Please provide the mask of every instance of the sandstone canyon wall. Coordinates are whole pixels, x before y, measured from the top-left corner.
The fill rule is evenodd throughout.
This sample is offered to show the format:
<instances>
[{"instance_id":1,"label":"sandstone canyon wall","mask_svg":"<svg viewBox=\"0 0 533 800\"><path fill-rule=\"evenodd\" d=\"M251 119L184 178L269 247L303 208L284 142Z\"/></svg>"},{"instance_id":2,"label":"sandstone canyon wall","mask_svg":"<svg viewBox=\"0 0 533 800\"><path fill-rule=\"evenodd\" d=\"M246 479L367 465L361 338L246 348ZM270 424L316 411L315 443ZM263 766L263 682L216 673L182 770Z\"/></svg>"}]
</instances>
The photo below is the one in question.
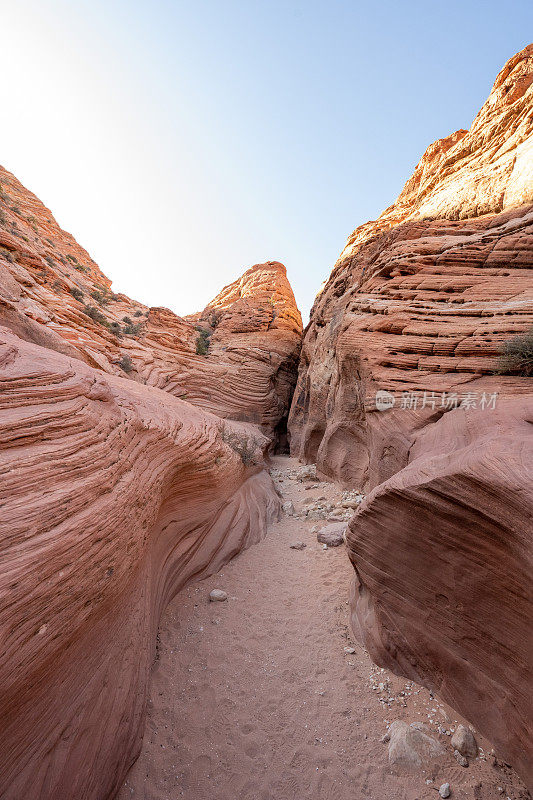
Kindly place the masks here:
<instances>
[{"instance_id":1,"label":"sandstone canyon wall","mask_svg":"<svg viewBox=\"0 0 533 800\"><path fill-rule=\"evenodd\" d=\"M0 168L0 540L2 551L0 622L3 655L0 664L0 726L4 743L0 753L0 796L6 800L103 800L114 795L140 748L151 665L154 658L159 617L167 602L190 580L215 572L241 549L263 537L268 522L278 517L281 503L264 465L264 453L276 443L281 443L295 379L302 324L283 265L276 262L253 266L237 281L224 289L202 313L184 319L163 308L149 308L111 290L111 284L85 250L57 225L51 213L11 175Z\"/></svg>"},{"instance_id":2,"label":"sandstone canyon wall","mask_svg":"<svg viewBox=\"0 0 533 800\"><path fill-rule=\"evenodd\" d=\"M375 222L367 223L352 233L325 287L317 297L303 343L298 382L290 416L291 450L305 460L316 460L321 472L352 485L375 486L406 464L414 430L446 412L440 404L442 394L497 392L503 397L532 392L530 383L519 377L494 377L499 348L505 340L528 329L533 323L533 45L507 62L470 131L460 131L428 148L397 201ZM402 408L403 394L416 393L422 402L424 390L439 397L435 407ZM376 390L387 390L396 396L396 407L384 415L375 409Z\"/></svg>"},{"instance_id":3,"label":"sandstone canyon wall","mask_svg":"<svg viewBox=\"0 0 533 800\"><path fill-rule=\"evenodd\" d=\"M287 417L294 387L302 332L301 318L283 265L275 261L253 266L238 280L226 288L200 313L183 319L166 308L149 308L111 290L111 282L74 238L60 228L50 211L12 175L0 166L0 323L27 340L75 357L100 370L160 388L223 417L255 423L275 441Z\"/></svg>"},{"instance_id":4,"label":"sandstone canyon wall","mask_svg":"<svg viewBox=\"0 0 533 800\"><path fill-rule=\"evenodd\" d=\"M191 578L209 574L263 534L267 523L279 514L279 499L263 466L264 437L249 426L220 419L162 391L96 370L76 359L24 341L0 327L0 457L2 524L0 628L2 637L0 726L4 743L0 751L0 796L6 800L111 797L139 750L159 616L170 598Z\"/></svg>"},{"instance_id":5,"label":"sandstone canyon wall","mask_svg":"<svg viewBox=\"0 0 533 800\"><path fill-rule=\"evenodd\" d=\"M292 452L305 461L316 461L319 471L350 486L372 490L350 524L346 542L356 571L352 623L378 663L428 685L475 724L531 784L533 758L531 692L531 652L533 520L531 486L533 402L533 379L517 375L496 375L501 344L533 326L533 48L532 44L507 62L469 131L459 131L429 147L396 202L376 221L362 225L351 236L324 288L317 297L303 343L298 382L289 419ZM377 390L386 391L389 408L375 403Z\"/></svg>"}]
</instances>

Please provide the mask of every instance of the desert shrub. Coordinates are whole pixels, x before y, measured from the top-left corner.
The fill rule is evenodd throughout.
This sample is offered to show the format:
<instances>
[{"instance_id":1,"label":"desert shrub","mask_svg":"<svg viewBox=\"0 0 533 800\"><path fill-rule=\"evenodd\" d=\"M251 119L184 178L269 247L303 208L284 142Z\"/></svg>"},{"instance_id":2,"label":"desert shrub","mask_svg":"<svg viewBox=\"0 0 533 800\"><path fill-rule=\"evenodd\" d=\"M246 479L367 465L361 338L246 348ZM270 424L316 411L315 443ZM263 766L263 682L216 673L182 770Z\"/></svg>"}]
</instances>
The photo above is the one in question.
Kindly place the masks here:
<instances>
[{"instance_id":1,"label":"desert shrub","mask_svg":"<svg viewBox=\"0 0 533 800\"><path fill-rule=\"evenodd\" d=\"M518 374L522 376L529 377L533 376L533 327L525 333L514 337L505 342L501 349L501 356L497 371L498 374Z\"/></svg>"},{"instance_id":2,"label":"desert shrub","mask_svg":"<svg viewBox=\"0 0 533 800\"><path fill-rule=\"evenodd\" d=\"M72 296L79 301L81 301L84 296L82 290L77 287L72 287L68 290Z\"/></svg>"},{"instance_id":3,"label":"desert shrub","mask_svg":"<svg viewBox=\"0 0 533 800\"><path fill-rule=\"evenodd\" d=\"M196 327L196 330L200 331L196 341L196 353L199 355L205 356L208 354L210 341L210 332L205 329Z\"/></svg>"},{"instance_id":4,"label":"desert shrub","mask_svg":"<svg viewBox=\"0 0 533 800\"><path fill-rule=\"evenodd\" d=\"M15 263L15 257L13 253L13 252L4 247L0 247L0 257L2 257L11 263Z\"/></svg>"},{"instance_id":5,"label":"desert shrub","mask_svg":"<svg viewBox=\"0 0 533 800\"><path fill-rule=\"evenodd\" d=\"M91 297L100 305L106 305L110 302L112 298L109 292L106 288L101 286L96 286L90 293Z\"/></svg>"},{"instance_id":6,"label":"desert shrub","mask_svg":"<svg viewBox=\"0 0 533 800\"><path fill-rule=\"evenodd\" d=\"M128 354L125 354L118 363L118 365L121 369L127 373L129 373L133 370L133 366L131 358Z\"/></svg>"},{"instance_id":7,"label":"desert shrub","mask_svg":"<svg viewBox=\"0 0 533 800\"><path fill-rule=\"evenodd\" d=\"M122 329L120 323L116 321L112 321L110 325L111 330L113 334L120 338L121 336L122 338Z\"/></svg>"},{"instance_id":8,"label":"desert shrub","mask_svg":"<svg viewBox=\"0 0 533 800\"><path fill-rule=\"evenodd\" d=\"M141 323L135 324L126 324L123 329L123 333L127 335L134 335L132 336L138 335L141 331Z\"/></svg>"},{"instance_id":9,"label":"desert shrub","mask_svg":"<svg viewBox=\"0 0 533 800\"><path fill-rule=\"evenodd\" d=\"M106 318L96 307L88 305L84 305L84 313L94 321L98 323L107 328L111 327L109 322Z\"/></svg>"},{"instance_id":10,"label":"desert shrub","mask_svg":"<svg viewBox=\"0 0 533 800\"><path fill-rule=\"evenodd\" d=\"M121 319L123 319L123 322L129 325L133 325L133 322L131 318L127 316L125 316Z\"/></svg>"},{"instance_id":11,"label":"desert shrub","mask_svg":"<svg viewBox=\"0 0 533 800\"><path fill-rule=\"evenodd\" d=\"M46 257L45 255L45 260L49 266L53 268L55 266L55 262L53 258L51 256L47 255Z\"/></svg>"},{"instance_id":12,"label":"desert shrub","mask_svg":"<svg viewBox=\"0 0 533 800\"><path fill-rule=\"evenodd\" d=\"M74 255L70 254L67 254L66 257L72 264L76 264L78 263L77 259Z\"/></svg>"},{"instance_id":13,"label":"desert shrub","mask_svg":"<svg viewBox=\"0 0 533 800\"><path fill-rule=\"evenodd\" d=\"M82 265L78 264L74 264L74 268L78 271L84 273L88 273L89 271L90 270L86 267Z\"/></svg>"},{"instance_id":14,"label":"desert shrub","mask_svg":"<svg viewBox=\"0 0 533 800\"><path fill-rule=\"evenodd\" d=\"M133 316L135 317L138 317L143 316L143 312L141 310L137 310L137 312L136 310Z\"/></svg>"}]
</instances>

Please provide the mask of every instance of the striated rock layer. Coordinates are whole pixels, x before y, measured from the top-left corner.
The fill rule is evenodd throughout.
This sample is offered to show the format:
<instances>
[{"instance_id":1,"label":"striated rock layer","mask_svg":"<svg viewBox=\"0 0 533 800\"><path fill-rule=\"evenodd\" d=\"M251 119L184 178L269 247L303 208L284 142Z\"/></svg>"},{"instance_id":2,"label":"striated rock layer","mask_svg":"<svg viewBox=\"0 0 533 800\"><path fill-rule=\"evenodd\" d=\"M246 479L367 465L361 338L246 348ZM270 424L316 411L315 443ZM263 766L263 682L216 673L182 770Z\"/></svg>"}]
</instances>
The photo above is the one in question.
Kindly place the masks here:
<instances>
[{"instance_id":1,"label":"striated rock layer","mask_svg":"<svg viewBox=\"0 0 533 800\"><path fill-rule=\"evenodd\" d=\"M0 166L0 322L22 338L79 359L103 372L126 377L164 390L226 418L257 423L271 439L282 439L295 382L302 329L301 318L283 265L277 262L254 265L238 280L224 289L203 312L183 319L166 308L149 308L111 290L111 284L85 250L57 224L50 211L10 173Z\"/></svg>"},{"instance_id":2,"label":"striated rock layer","mask_svg":"<svg viewBox=\"0 0 533 800\"><path fill-rule=\"evenodd\" d=\"M350 523L346 541L356 574L352 599L353 627L377 663L425 685L469 719L495 744L498 753L533 785L533 704L532 700L533 606L533 486L530 473L533 462L533 398L502 401L493 413L458 408L418 433L407 466L371 492Z\"/></svg>"},{"instance_id":3,"label":"striated rock layer","mask_svg":"<svg viewBox=\"0 0 533 800\"><path fill-rule=\"evenodd\" d=\"M317 296L303 343L298 379L289 422L292 452L305 460L315 461L323 473L349 484L375 486L405 465L415 430L442 415L451 406L441 405L443 392L458 394L459 403L467 392L507 395L530 393L531 384L518 377L493 378L500 345L507 339L528 329L533 321L533 45L512 58L499 75L490 96L468 132L461 131L429 147L395 204L376 221L365 224L354 231L322 292ZM384 389L395 395L396 407L385 416L375 411L375 391ZM424 392L435 392L437 399L420 408ZM408 404L413 392L418 396L418 409L400 407Z\"/></svg>"},{"instance_id":4,"label":"striated rock layer","mask_svg":"<svg viewBox=\"0 0 533 800\"><path fill-rule=\"evenodd\" d=\"M533 380L516 374L496 375L502 343L533 327L533 48L532 44L508 61L469 131L460 131L428 148L396 202L379 217L354 231L322 292L317 297L303 342L298 381L289 419L292 452L305 461L315 461L320 472L352 487L374 489L350 525L347 544L357 573L353 624L377 662L431 687L489 737L507 760L532 782L531 677L532 543L531 447Z\"/></svg>"},{"instance_id":5,"label":"striated rock layer","mask_svg":"<svg viewBox=\"0 0 533 800\"><path fill-rule=\"evenodd\" d=\"M0 576L0 628L2 641L0 722L3 744L0 753L0 795L7 800L26 798L45 800L101 800L113 795L139 750L159 616L169 599L190 580L217 570L239 550L262 537L267 523L279 514L279 500L261 459L266 440L253 426L223 420L190 405L165 392L94 369L79 360L22 340L5 328L0 328L0 485L2 569Z\"/></svg>"}]
</instances>

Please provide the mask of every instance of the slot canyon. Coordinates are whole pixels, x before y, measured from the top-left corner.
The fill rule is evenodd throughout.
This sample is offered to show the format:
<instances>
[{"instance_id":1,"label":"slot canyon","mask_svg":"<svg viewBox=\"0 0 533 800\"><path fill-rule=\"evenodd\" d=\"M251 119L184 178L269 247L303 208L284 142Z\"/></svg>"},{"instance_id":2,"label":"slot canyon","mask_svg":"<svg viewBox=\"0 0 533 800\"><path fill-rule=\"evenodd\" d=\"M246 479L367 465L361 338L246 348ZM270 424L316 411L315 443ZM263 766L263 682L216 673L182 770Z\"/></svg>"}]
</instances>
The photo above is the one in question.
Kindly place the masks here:
<instances>
[{"instance_id":1,"label":"slot canyon","mask_svg":"<svg viewBox=\"0 0 533 800\"><path fill-rule=\"evenodd\" d=\"M533 785L533 373L501 366L506 343L533 336L533 44L507 61L471 127L430 144L394 204L352 233L315 301L305 330L284 265L274 260L248 267L201 311L184 317L118 294L90 255L15 176L0 166L0 530L1 534L0 791L1 800L203 800L282 800L398 797L407 800L429 800L448 782L456 798L526 800Z\"/></svg>"}]
</instances>

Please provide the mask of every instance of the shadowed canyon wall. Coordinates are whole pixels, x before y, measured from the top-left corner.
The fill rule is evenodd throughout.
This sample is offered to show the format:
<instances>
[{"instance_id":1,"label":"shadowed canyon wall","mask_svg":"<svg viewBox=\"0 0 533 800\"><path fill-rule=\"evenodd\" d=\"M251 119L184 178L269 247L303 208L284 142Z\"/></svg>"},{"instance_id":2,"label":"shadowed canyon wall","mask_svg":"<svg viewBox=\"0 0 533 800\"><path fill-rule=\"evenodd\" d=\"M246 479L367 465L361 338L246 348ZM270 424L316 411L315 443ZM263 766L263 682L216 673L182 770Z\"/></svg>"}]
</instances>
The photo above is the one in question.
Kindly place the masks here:
<instances>
[{"instance_id":1,"label":"shadowed canyon wall","mask_svg":"<svg viewBox=\"0 0 533 800\"><path fill-rule=\"evenodd\" d=\"M533 403L533 379L514 374L496 375L502 343L533 327L533 48L532 44L507 62L469 131L461 130L429 147L395 203L376 220L355 229L313 307L302 348L298 380L289 420L292 452L305 461L315 461L322 473L352 487L373 489L348 526L347 545L356 573L353 595L353 627L378 663L435 689L494 742L499 751L532 784L531 634L533 529L531 484ZM387 392L385 406L376 393Z\"/></svg>"},{"instance_id":2,"label":"shadowed canyon wall","mask_svg":"<svg viewBox=\"0 0 533 800\"><path fill-rule=\"evenodd\" d=\"M111 290L110 282L83 248L57 225L51 213L9 173L0 168L0 544L3 553L0 580L0 626L3 654L0 663L0 726L4 743L0 755L0 796L6 800L103 800L114 795L140 748L159 617L166 604L188 581L213 573L243 548L263 537L268 523L280 514L280 502L263 460L268 449L281 444L295 381L302 323L284 267L276 261L254 266L219 294L203 312L184 319L164 308L149 308Z\"/></svg>"},{"instance_id":3,"label":"shadowed canyon wall","mask_svg":"<svg viewBox=\"0 0 533 800\"><path fill-rule=\"evenodd\" d=\"M266 524L279 514L279 500L262 460L266 439L252 426L220 419L155 388L94 370L80 361L21 340L5 328L0 328L0 447L2 559L0 617L3 656L0 662L0 724L4 743L0 755L0 796L10 800L25 798L105 798L113 794L140 748L149 676L159 618L167 602L190 579L209 574L265 533Z\"/></svg>"}]
</instances>

